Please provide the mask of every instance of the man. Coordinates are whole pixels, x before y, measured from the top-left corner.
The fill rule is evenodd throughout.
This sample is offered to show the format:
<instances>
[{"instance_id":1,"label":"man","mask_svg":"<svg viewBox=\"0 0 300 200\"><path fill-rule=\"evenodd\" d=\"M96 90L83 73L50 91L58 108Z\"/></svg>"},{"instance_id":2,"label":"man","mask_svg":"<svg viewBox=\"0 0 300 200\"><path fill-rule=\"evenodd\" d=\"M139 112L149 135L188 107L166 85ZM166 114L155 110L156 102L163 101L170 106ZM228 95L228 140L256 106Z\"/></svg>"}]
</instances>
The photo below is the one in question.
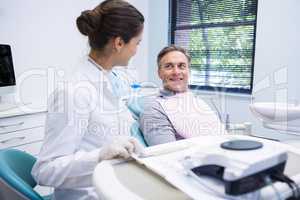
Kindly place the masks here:
<instances>
[{"instance_id":1,"label":"man","mask_svg":"<svg viewBox=\"0 0 300 200\"><path fill-rule=\"evenodd\" d=\"M146 101L145 106L140 118L140 126L148 146L175 141L181 139L210 134L217 134L225 130L217 116L204 101L199 98L194 96L188 89L189 71L191 60L185 49L175 46L169 46L162 49L157 58L158 74L163 83L163 88L155 99L150 101Z\"/></svg>"}]
</instances>

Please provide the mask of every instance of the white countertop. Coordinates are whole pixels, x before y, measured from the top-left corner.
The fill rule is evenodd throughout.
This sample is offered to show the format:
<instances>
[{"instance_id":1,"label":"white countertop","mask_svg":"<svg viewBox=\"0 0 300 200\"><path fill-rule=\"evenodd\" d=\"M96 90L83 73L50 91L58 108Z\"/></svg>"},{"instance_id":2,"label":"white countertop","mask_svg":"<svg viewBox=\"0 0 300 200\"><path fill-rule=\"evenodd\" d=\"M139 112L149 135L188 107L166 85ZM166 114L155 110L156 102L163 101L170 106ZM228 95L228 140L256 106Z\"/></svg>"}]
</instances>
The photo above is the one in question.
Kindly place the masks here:
<instances>
[{"instance_id":1,"label":"white countertop","mask_svg":"<svg viewBox=\"0 0 300 200\"><path fill-rule=\"evenodd\" d=\"M0 119L2 118L18 116L22 115L38 113L42 112L46 112L47 110L47 108L45 107L34 108L29 106L30 105L25 105L19 106L14 105L10 106L5 106L5 108L4 109L0 109Z\"/></svg>"}]
</instances>

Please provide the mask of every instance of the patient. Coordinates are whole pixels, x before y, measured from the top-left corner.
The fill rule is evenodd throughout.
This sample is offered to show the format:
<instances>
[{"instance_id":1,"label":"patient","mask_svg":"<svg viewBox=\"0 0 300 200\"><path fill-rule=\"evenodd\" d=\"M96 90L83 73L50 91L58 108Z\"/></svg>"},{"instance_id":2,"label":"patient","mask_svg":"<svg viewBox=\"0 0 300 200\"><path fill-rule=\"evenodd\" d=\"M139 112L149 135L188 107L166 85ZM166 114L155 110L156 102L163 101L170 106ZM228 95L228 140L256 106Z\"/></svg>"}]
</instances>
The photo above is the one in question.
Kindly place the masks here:
<instances>
[{"instance_id":1,"label":"patient","mask_svg":"<svg viewBox=\"0 0 300 200\"><path fill-rule=\"evenodd\" d=\"M157 58L158 74L163 83L163 88L155 99L145 101L145 105L144 110L141 114L140 119L140 127L144 135L145 140L149 146L165 143L187 138L203 135L219 134L224 132L225 130L218 117L202 99L193 95L188 89L188 83L190 72L190 65L191 59L184 48L173 46L169 46L161 50Z\"/></svg>"}]
</instances>

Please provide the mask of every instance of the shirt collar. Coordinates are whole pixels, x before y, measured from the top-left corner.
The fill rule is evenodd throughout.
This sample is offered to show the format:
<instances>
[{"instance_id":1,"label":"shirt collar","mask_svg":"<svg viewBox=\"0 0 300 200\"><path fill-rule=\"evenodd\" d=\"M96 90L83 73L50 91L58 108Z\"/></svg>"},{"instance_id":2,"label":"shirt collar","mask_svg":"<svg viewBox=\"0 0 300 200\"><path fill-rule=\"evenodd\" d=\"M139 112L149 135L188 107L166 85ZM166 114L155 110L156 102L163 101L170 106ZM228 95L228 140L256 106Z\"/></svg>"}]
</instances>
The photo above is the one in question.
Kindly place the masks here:
<instances>
[{"instance_id":1,"label":"shirt collar","mask_svg":"<svg viewBox=\"0 0 300 200\"><path fill-rule=\"evenodd\" d=\"M161 97L169 97L174 96L180 94L184 94L188 92L188 90L185 92L177 92L169 90L169 89L164 88L160 90L159 95Z\"/></svg>"}]
</instances>

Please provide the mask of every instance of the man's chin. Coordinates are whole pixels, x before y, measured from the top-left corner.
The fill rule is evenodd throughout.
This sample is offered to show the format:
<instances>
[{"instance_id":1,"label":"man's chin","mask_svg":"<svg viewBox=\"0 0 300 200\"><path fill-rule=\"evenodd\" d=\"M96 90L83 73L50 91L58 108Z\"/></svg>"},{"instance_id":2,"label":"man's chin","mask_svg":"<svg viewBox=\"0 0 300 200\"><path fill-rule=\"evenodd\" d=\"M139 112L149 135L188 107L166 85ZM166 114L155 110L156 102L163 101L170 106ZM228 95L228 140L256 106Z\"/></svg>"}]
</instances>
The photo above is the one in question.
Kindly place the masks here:
<instances>
[{"instance_id":1,"label":"man's chin","mask_svg":"<svg viewBox=\"0 0 300 200\"><path fill-rule=\"evenodd\" d=\"M174 92L179 93L186 92L187 91L187 87L168 87L168 89Z\"/></svg>"}]
</instances>

